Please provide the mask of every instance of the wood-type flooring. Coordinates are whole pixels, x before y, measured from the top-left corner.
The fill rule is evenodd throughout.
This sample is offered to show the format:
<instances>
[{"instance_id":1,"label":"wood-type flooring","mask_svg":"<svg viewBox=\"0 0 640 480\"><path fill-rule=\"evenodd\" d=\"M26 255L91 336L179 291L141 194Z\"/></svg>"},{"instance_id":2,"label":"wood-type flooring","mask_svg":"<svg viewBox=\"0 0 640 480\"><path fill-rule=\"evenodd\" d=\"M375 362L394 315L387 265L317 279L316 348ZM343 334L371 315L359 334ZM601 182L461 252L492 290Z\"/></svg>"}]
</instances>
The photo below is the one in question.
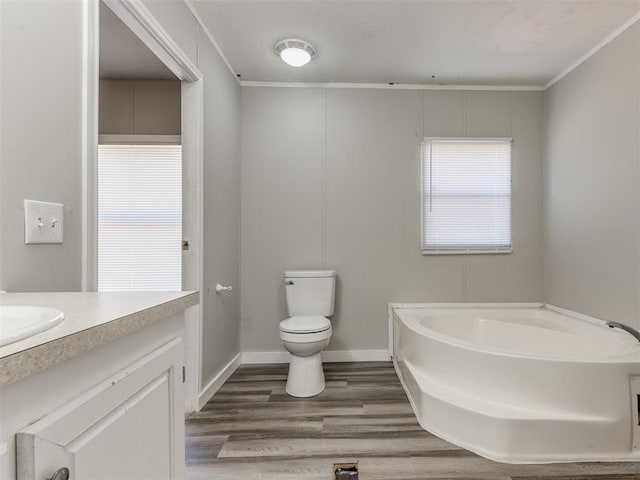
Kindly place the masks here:
<instances>
[{"instance_id":1,"label":"wood-type flooring","mask_svg":"<svg viewBox=\"0 0 640 480\"><path fill-rule=\"evenodd\" d=\"M582 463L561 463L541 465L518 465L493 462L447 442L423 430L418 423L394 370L391 362L358 362L354 363L324 363L327 389L316 397L301 399L289 397L284 391L288 365L245 365L240 367L217 392L201 411L190 415L186 422L186 471L188 480L333 480L333 463L359 462L359 480L427 480L640 480L640 462Z\"/></svg>"}]
</instances>

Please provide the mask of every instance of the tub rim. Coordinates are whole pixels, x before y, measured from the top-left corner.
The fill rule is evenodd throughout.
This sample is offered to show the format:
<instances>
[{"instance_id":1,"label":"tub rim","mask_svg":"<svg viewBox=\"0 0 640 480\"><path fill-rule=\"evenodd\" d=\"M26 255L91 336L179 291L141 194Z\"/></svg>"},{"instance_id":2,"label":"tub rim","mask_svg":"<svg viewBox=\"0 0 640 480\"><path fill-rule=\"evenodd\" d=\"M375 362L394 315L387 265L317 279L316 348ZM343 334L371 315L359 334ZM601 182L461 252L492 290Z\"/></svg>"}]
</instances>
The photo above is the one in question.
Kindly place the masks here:
<instances>
[{"instance_id":1,"label":"tub rim","mask_svg":"<svg viewBox=\"0 0 640 480\"><path fill-rule=\"evenodd\" d=\"M422 325L412 325L418 322L404 322L399 316L397 320L403 322L406 327L419 334L452 346L496 356L543 361L602 364L606 363L623 364L640 362L640 351L625 354L613 357L609 356L605 357L582 356L569 358L558 356L529 354L509 351L483 346L438 332ZM463 309L511 309L546 310L564 315L574 320L586 322L604 328L604 320L599 319L548 304L540 303L388 303L389 337L389 351L392 357L395 358L395 317L397 311L402 310L458 308Z\"/></svg>"}]
</instances>

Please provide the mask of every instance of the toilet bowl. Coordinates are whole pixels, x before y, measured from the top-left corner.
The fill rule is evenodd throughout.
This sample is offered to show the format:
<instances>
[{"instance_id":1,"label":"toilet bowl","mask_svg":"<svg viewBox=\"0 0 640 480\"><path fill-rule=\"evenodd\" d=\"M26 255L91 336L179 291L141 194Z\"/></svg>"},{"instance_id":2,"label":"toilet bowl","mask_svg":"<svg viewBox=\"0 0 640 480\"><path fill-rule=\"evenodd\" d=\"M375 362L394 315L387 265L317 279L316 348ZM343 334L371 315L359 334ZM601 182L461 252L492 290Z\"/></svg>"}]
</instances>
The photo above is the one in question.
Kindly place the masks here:
<instances>
[{"instance_id":1,"label":"toilet bowl","mask_svg":"<svg viewBox=\"0 0 640 480\"><path fill-rule=\"evenodd\" d=\"M331 322L327 317L333 314L335 288L335 270L306 270L302 271L285 271L285 290L290 318L280 322L279 334L285 348L291 355L286 391L290 395L296 397L309 397L320 394L325 388L324 372L322 366L321 352L329 343L332 333Z\"/></svg>"},{"instance_id":2,"label":"toilet bowl","mask_svg":"<svg viewBox=\"0 0 640 480\"><path fill-rule=\"evenodd\" d=\"M304 316L306 317L292 317L280 323L280 338L283 342L285 349L291 353L289 372L285 389L288 394L295 397L307 397L314 396L322 392L325 387L324 374L322 366L321 351L328 345L332 332L330 321L324 317Z\"/></svg>"}]
</instances>

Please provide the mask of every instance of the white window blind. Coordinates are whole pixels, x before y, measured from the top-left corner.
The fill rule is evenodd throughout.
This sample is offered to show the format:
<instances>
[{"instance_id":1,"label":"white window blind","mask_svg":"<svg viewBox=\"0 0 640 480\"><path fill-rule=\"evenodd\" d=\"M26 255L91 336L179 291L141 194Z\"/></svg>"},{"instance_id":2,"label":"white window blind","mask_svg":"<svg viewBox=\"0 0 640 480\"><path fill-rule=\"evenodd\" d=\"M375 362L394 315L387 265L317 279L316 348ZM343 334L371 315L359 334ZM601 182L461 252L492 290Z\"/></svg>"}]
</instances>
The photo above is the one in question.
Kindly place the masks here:
<instances>
[{"instance_id":1,"label":"white window blind","mask_svg":"<svg viewBox=\"0 0 640 480\"><path fill-rule=\"evenodd\" d=\"M427 139L422 143L422 215L422 249L424 254L451 253L507 253L511 251L511 139L493 138L455 138Z\"/></svg>"},{"instance_id":2,"label":"white window blind","mask_svg":"<svg viewBox=\"0 0 640 480\"><path fill-rule=\"evenodd\" d=\"M178 145L99 145L98 152L98 291L172 291L181 290L182 184L182 147Z\"/></svg>"}]
</instances>

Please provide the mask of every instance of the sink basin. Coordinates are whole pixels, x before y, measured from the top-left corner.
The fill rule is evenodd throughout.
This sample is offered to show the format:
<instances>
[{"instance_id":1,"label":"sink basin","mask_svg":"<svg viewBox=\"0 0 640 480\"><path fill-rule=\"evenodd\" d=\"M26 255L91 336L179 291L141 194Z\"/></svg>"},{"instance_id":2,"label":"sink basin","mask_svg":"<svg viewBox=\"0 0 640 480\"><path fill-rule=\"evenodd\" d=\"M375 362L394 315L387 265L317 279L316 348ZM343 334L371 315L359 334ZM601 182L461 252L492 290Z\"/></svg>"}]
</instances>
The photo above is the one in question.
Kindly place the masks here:
<instances>
[{"instance_id":1,"label":"sink basin","mask_svg":"<svg viewBox=\"0 0 640 480\"><path fill-rule=\"evenodd\" d=\"M53 327L61 322L64 318L64 313L57 309L45 307L23 306L0 306L0 346L6 345L29 337Z\"/></svg>"}]
</instances>

